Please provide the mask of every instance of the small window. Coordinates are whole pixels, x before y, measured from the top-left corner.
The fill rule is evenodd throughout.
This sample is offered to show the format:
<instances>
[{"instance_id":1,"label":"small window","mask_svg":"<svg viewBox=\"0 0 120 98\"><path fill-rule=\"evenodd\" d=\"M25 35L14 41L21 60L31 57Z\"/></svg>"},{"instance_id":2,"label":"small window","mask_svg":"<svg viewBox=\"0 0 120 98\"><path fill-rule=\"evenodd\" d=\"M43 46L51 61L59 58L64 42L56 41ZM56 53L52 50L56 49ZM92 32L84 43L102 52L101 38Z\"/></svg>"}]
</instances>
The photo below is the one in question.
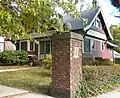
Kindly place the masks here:
<instances>
[{"instance_id":1,"label":"small window","mask_svg":"<svg viewBox=\"0 0 120 98\"><path fill-rule=\"evenodd\" d=\"M84 40L84 52L90 52L90 39L86 38Z\"/></svg>"},{"instance_id":2,"label":"small window","mask_svg":"<svg viewBox=\"0 0 120 98\"><path fill-rule=\"evenodd\" d=\"M104 42L101 42L101 50L104 51Z\"/></svg>"},{"instance_id":3,"label":"small window","mask_svg":"<svg viewBox=\"0 0 120 98\"><path fill-rule=\"evenodd\" d=\"M94 50L96 49L96 44L95 40L92 39L91 42L91 49Z\"/></svg>"}]
</instances>

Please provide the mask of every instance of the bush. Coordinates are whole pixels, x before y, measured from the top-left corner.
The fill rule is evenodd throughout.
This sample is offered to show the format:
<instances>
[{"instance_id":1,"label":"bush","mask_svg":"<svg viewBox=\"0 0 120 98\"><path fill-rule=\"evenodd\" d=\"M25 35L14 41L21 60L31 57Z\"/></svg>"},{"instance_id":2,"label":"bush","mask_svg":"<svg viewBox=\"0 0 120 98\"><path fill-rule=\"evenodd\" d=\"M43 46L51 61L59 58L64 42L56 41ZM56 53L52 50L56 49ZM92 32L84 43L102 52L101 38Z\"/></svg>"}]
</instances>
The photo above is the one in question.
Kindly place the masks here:
<instances>
[{"instance_id":1,"label":"bush","mask_svg":"<svg viewBox=\"0 0 120 98\"><path fill-rule=\"evenodd\" d=\"M50 53L44 60L43 58L43 63L45 63L45 69L50 69L51 71L52 67L52 55Z\"/></svg>"},{"instance_id":2,"label":"bush","mask_svg":"<svg viewBox=\"0 0 120 98\"><path fill-rule=\"evenodd\" d=\"M115 62L116 64L120 64L120 58L115 58Z\"/></svg>"},{"instance_id":3,"label":"bush","mask_svg":"<svg viewBox=\"0 0 120 98\"><path fill-rule=\"evenodd\" d=\"M108 66L113 65L113 62L108 59L104 59L100 57L96 57L95 60L91 58L84 58L83 63L83 65L95 65L100 66L100 65L104 66Z\"/></svg>"},{"instance_id":4,"label":"bush","mask_svg":"<svg viewBox=\"0 0 120 98\"><path fill-rule=\"evenodd\" d=\"M5 51L1 53L0 54L0 63L3 65L17 65L21 64L22 65L27 63L28 61L28 57L27 52L23 51L16 50L18 51Z\"/></svg>"},{"instance_id":5,"label":"bush","mask_svg":"<svg viewBox=\"0 0 120 98\"><path fill-rule=\"evenodd\" d=\"M120 86L120 65L119 67L117 66L118 67L114 66L85 66L83 67L83 71L82 75L83 75L82 79L79 83L78 90L76 92L76 98L81 98L79 97L85 98L96 95L101 93L106 92L113 89L117 86Z\"/></svg>"}]
</instances>

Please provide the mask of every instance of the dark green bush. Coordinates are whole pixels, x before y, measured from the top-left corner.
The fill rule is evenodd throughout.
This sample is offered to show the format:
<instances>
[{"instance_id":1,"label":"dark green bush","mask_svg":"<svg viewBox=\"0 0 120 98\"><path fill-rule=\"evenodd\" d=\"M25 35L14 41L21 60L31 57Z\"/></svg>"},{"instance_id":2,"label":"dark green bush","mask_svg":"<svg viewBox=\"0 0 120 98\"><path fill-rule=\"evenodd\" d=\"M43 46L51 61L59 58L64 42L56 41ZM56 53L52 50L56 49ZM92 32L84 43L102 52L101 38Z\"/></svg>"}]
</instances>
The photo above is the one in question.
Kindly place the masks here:
<instances>
[{"instance_id":1,"label":"dark green bush","mask_svg":"<svg viewBox=\"0 0 120 98\"><path fill-rule=\"evenodd\" d=\"M116 64L120 64L120 58L115 58L115 62Z\"/></svg>"},{"instance_id":2,"label":"dark green bush","mask_svg":"<svg viewBox=\"0 0 120 98\"><path fill-rule=\"evenodd\" d=\"M27 63L28 61L28 56L27 52L23 51L15 50L17 51L5 51L1 53L0 54L0 63L3 65L17 65L21 64L22 65Z\"/></svg>"},{"instance_id":3,"label":"dark green bush","mask_svg":"<svg viewBox=\"0 0 120 98\"><path fill-rule=\"evenodd\" d=\"M117 86L120 86L120 67L110 66L84 66L83 68L83 72L82 74L83 76L81 81L80 81L78 89L76 93L76 98L81 98L79 97L85 98L96 95L101 93L106 92L113 89Z\"/></svg>"}]
</instances>

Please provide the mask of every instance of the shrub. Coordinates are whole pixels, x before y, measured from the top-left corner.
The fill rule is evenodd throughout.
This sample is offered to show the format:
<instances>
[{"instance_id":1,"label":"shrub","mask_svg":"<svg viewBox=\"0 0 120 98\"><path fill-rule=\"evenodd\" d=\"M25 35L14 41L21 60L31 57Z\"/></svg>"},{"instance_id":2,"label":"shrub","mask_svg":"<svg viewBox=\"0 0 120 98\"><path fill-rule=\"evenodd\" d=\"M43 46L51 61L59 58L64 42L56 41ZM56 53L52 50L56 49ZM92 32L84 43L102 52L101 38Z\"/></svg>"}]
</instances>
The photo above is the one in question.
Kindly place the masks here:
<instances>
[{"instance_id":1,"label":"shrub","mask_svg":"<svg viewBox=\"0 0 120 98\"><path fill-rule=\"evenodd\" d=\"M83 68L82 75L83 75L82 79L79 83L78 90L76 92L76 98L81 98L79 97L85 98L96 95L100 93L106 92L113 89L117 86L120 86L120 65L119 67L117 66L118 67L114 66L84 66Z\"/></svg>"},{"instance_id":2,"label":"shrub","mask_svg":"<svg viewBox=\"0 0 120 98\"><path fill-rule=\"evenodd\" d=\"M115 62L116 64L120 64L120 58L115 58Z\"/></svg>"},{"instance_id":3,"label":"shrub","mask_svg":"<svg viewBox=\"0 0 120 98\"><path fill-rule=\"evenodd\" d=\"M108 59L104 59L100 57L95 57L95 61L93 58L84 58L83 63L83 65L96 65L98 66L103 65L101 66L105 65L103 66L109 66L113 64L113 62Z\"/></svg>"},{"instance_id":4,"label":"shrub","mask_svg":"<svg viewBox=\"0 0 120 98\"><path fill-rule=\"evenodd\" d=\"M28 61L28 57L27 52L23 51L16 50L18 51L5 51L1 53L0 54L0 61L2 65L17 65L21 64L22 65L27 63Z\"/></svg>"},{"instance_id":5,"label":"shrub","mask_svg":"<svg viewBox=\"0 0 120 98\"><path fill-rule=\"evenodd\" d=\"M44 60L43 58L43 63L45 63L45 69L52 69L52 55L50 53Z\"/></svg>"}]
</instances>

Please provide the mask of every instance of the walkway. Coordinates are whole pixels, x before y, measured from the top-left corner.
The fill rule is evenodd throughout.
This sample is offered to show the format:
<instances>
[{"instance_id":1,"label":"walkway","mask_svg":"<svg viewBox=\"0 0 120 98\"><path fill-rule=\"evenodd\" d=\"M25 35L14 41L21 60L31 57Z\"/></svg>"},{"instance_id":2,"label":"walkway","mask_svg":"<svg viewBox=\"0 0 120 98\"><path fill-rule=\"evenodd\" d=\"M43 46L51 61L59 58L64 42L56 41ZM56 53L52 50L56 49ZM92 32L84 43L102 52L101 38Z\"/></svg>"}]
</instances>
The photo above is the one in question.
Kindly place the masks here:
<instances>
[{"instance_id":1,"label":"walkway","mask_svg":"<svg viewBox=\"0 0 120 98\"><path fill-rule=\"evenodd\" d=\"M110 92L104 93L100 95L99 95L96 97L90 97L93 98L120 98L120 87Z\"/></svg>"},{"instance_id":2,"label":"walkway","mask_svg":"<svg viewBox=\"0 0 120 98\"><path fill-rule=\"evenodd\" d=\"M30 69L34 69L39 67L30 67L28 68L24 68L12 69L8 69L0 70L0 72L4 72L13 71L25 70Z\"/></svg>"},{"instance_id":3,"label":"walkway","mask_svg":"<svg viewBox=\"0 0 120 98\"><path fill-rule=\"evenodd\" d=\"M46 95L45 95L33 93L29 93L29 91L27 91L19 89L14 88L1 85L0 86L0 98L54 98Z\"/></svg>"}]
</instances>

